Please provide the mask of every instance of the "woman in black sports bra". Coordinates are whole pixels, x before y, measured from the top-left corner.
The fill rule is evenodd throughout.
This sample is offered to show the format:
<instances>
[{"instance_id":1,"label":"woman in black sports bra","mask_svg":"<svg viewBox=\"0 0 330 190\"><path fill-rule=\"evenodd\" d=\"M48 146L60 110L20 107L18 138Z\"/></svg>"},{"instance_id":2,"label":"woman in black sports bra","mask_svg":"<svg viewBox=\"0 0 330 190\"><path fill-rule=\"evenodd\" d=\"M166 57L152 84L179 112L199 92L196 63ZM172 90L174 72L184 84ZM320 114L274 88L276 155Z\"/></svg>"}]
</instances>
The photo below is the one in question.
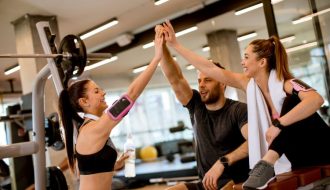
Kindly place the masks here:
<instances>
[{"instance_id":1,"label":"woman in black sports bra","mask_svg":"<svg viewBox=\"0 0 330 190\"><path fill-rule=\"evenodd\" d=\"M112 178L117 156L116 150L109 136L113 128L118 124L128 111L132 104L139 96L151 78L162 56L162 50L163 38L162 31L156 30L155 39L155 54L147 69L136 78L128 88L126 95L120 100L127 100L130 106L124 105L128 109L120 110L117 115L116 110L108 109L108 105L105 101L105 93L97 84L90 80L83 80L73 83L69 88L62 91L59 98L59 110L65 131L66 146L70 169L74 172L75 164L77 163L80 175L80 190L88 190L92 189L103 190L107 190L111 189ZM75 145L74 143L74 127L81 126L76 128L78 133ZM78 115L78 111L84 113L84 119Z\"/></svg>"}]
</instances>

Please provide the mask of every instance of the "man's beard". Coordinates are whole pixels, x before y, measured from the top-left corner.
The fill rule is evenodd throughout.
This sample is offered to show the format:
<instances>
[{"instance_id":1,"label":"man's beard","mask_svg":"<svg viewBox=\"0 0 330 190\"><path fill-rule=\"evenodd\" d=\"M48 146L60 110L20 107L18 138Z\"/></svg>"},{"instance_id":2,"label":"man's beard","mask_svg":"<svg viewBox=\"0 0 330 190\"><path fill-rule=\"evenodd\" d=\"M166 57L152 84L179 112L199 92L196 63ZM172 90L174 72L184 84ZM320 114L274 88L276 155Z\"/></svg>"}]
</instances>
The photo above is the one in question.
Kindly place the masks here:
<instances>
[{"instance_id":1,"label":"man's beard","mask_svg":"<svg viewBox=\"0 0 330 190\"><path fill-rule=\"evenodd\" d=\"M214 91L209 92L208 97L204 98L202 96L202 102L206 104L211 104L215 103L219 100L220 94L220 92L216 90L212 90Z\"/></svg>"}]
</instances>

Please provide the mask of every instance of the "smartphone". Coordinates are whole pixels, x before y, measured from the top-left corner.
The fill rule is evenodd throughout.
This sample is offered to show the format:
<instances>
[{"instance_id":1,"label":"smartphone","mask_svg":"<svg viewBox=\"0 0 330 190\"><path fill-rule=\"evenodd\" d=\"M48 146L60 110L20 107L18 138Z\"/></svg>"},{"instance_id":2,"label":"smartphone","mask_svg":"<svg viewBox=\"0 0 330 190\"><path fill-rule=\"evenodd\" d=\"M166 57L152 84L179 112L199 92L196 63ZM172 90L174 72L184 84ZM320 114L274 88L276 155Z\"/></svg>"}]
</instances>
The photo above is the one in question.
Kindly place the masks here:
<instances>
[{"instance_id":1,"label":"smartphone","mask_svg":"<svg viewBox=\"0 0 330 190\"><path fill-rule=\"evenodd\" d=\"M121 97L119 99L113 103L113 105L109 108L107 112L110 117L115 120L118 120L124 117L129 111L133 105L134 103L130 98L125 95Z\"/></svg>"},{"instance_id":2,"label":"smartphone","mask_svg":"<svg viewBox=\"0 0 330 190\"><path fill-rule=\"evenodd\" d=\"M293 82L298 86L299 86L299 90L303 90L303 91L311 89L311 87L309 85L298 79L292 79Z\"/></svg>"}]
</instances>

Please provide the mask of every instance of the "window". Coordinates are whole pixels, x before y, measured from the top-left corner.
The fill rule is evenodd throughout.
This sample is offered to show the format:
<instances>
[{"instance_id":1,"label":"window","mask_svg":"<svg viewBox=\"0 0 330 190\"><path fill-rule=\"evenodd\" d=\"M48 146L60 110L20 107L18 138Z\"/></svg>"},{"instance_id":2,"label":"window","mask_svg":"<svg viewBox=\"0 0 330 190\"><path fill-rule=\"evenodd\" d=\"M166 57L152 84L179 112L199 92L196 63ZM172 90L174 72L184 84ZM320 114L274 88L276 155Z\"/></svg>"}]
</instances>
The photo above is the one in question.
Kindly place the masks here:
<instances>
[{"instance_id":1,"label":"window","mask_svg":"<svg viewBox=\"0 0 330 190\"><path fill-rule=\"evenodd\" d=\"M0 122L0 146L3 146L8 144L7 141L6 131L5 126L5 122ZM7 115L6 113L6 109L8 105L4 104L0 104L0 115L3 116ZM7 157L6 159L3 160L8 164L9 164L9 161Z\"/></svg>"},{"instance_id":2,"label":"window","mask_svg":"<svg viewBox=\"0 0 330 190\"><path fill-rule=\"evenodd\" d=\"M179 121L183 121L187 127L191 128L190 118L187 110L177 100L173 91L170 87L146 89L137 100L127 116L115 127L111 134L111 138L118 149L122 150L122 147L126 140L127 132L131 131L133 135L133 140L137 147L141 147L154 144L160 142L178 139L192 139L192 130L185 130L181 132L174 133L170 133L169 128L174 127L178 124ZM113 91L106 96L106 101L110 104L120 97L120 95L125 92L121 91L113 92Z\"/></svg>"},{"instance_id":3,"label":"window","mask_svg":"<svg viewBox=\"0 0 330 190\"><path fill-rule=\"evenodd\" d=\"M5 126L5 122L0 122L0 145L7 145L7 141ZM1 104L0 107L0 114L1 116L5 116L6 114L6 109L7 105L3 104Z\"/></svg>"},{"instance_id":4,"label":"window","mask_svg":"<svg viewBox=\"0 0 330 190\"><path fill-rule=\"evenodd\" d=\"M306 0L286 0L274 6L274 12L278 28L279 35L282 39L287 38L291 38L283 43L288 53L290 70L293 72L294 76L302 80L317 90L323 97L325 101L325 105L329 106L329 97L327 83L326 69L327 67L326 60L323 49L320 45L317 39L317 27L314 22L311 15L317 15L312 12L310 1ZM330 11L321 14L317 17L320 21L323 35L327 34L324 39L329 40L329 31L327 31L326 26L330 23L329 18L327 22L325 18L330 16ZM326 1L315 1L319 3L318 12L329 9L330 7L330 2ZM329 41L324 45L329 44Z\"/></svg>"}]
</instances>

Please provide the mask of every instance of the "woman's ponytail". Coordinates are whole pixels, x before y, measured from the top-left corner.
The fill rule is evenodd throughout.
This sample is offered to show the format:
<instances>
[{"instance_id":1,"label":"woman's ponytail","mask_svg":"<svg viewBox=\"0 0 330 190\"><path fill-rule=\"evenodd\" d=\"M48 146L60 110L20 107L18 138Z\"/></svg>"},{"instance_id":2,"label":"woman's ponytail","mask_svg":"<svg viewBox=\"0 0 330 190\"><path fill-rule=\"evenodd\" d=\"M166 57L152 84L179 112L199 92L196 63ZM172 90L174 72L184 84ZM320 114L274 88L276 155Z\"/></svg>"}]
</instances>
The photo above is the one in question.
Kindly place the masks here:
<instances>
[{"instance_id":1,"label":"woman's ponytail","mask_svg":"<svg viewBox=\"0 0 330 190\"><path fill-rule=\"evenodd\" d=\"M74 172L75 165L73 137L73 127L72 117L73 119L72 112L72 108L70 104L69 96L68 92L65 88L60 94L59 99L59 109L61 121L63 125L65 133L65 142L68 159L69 163L70 169Z\"/></svg>"},{"instance_id":2,"label":"woman's ponytail","mask_svg":"<svg viewBox=\"0 0 330 190\"><path fill-rule=\"evenodd\" d=\"M64 128L65 134L66 149L70 168L74 173L75 163L75 150L73 138L74 138L74 127L78 126L78 125L82 124L83 120L77 113L83 111L78 102L79 98L86 97L86 85L91 80L82 80L74 83L67 89L62 90L59 96L59 110L62 123Z\"/></svg>"},{"instance_id":3,"label":"woman's ponytail","mask_svg":"<svg viewBox=\"0 0 330 190\"><path fill-rule=\"evenodd\" d=\"M275 67L277 74L277 78L287 80L293 78L293 75L290 73L288 63L288 57L285 49L283 45L280 41L278 37L274 36L271 36L269 39L271 43L273 43L275 47L274 49Z\"/></svg>"}]
</instances>

